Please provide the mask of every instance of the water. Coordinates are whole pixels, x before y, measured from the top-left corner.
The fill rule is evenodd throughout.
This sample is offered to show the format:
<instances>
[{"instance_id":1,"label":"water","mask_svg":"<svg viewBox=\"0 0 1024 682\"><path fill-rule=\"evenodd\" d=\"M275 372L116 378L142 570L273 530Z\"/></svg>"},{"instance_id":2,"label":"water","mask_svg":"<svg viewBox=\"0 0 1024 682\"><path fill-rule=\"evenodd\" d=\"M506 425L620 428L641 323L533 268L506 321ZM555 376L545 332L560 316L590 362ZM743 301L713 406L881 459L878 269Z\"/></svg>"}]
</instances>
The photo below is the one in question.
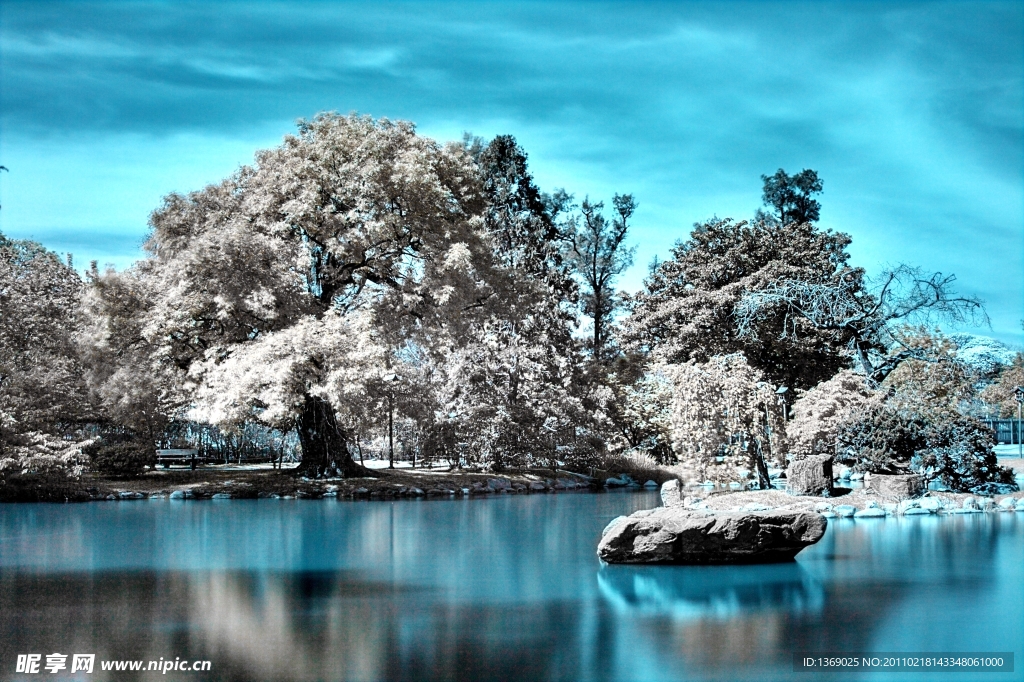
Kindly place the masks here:
<instances>
[{"instance_id":1,"label":"water","mask_svg":"<svg viewBox=\"0 0 1024 682\"><path fill-rule=\"evenodd\" d=\"M832 520L825 538L788 565L732 567L602 567L594 554L601 529L612 517L657 504L656 492L514 496L489 499L354 503L329 500L188 502L163 500L75 505L1 505L0 514L0 679L13 679L17 653L96 653L98 659L210 659L211 674L115 675L111 679L354 680L616 680L927 679L921 673L818 676L792 672L793 651L1014 651L1017 673L943 674L940 679L1022 680L1024 636L1024 513L875 520ZM100 672L79 679L105 679Z\"/></svg>"}]
</instances>

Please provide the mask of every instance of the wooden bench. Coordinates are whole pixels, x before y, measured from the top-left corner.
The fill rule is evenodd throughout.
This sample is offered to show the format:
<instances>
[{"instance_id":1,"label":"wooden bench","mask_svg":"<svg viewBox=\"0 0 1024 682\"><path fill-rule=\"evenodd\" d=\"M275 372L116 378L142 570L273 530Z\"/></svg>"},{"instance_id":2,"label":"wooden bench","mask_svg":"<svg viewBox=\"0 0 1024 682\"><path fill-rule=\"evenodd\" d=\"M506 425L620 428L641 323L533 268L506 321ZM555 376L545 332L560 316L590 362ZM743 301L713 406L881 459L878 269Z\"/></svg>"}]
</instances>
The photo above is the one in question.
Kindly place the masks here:
<instances>
[{"instance_id":1,"label":"wooden bench","mask_svg":"<svg viewBox=\"0 0 1024 682\"><path fill-rule=\"evenodd\" d=\"M156 452L157 465L161 465L165 468L169 468L173 464L180 464L190 466L195 462L199 450L193 449L158 449Z\"/></svg>"}]
</instances>

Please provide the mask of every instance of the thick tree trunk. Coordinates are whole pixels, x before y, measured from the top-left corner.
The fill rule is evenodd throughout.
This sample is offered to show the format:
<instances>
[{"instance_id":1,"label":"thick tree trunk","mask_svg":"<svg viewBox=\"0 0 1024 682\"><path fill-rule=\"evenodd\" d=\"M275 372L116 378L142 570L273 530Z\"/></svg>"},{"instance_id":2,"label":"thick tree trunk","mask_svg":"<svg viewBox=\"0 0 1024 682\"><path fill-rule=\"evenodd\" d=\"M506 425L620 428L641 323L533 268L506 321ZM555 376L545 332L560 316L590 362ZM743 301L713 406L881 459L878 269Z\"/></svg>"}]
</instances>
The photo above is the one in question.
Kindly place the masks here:
<instances>
[{"instance_id":1,"label":"thick tree trunk","mask_svg":"<svg viewBox=\"0 0 1024 682\"><path fill-rule=\"evenodd\" d=\"M295 473L316 479L331 476L358 477L373 475L371 471L354 462L348 450L349 433L339 426L334 409L325 398L307 396L296 426L302 450L302 461Z\"/></svg>"}]
</instances>

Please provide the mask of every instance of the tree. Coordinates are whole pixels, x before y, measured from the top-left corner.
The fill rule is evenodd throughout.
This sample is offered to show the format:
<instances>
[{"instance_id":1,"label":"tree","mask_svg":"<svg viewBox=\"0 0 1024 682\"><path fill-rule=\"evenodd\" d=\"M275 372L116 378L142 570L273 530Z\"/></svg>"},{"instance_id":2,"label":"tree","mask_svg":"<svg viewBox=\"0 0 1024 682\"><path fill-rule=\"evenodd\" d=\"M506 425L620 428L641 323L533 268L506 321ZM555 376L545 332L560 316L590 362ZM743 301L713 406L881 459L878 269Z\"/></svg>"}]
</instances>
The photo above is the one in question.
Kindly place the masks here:
<instances>
[{"instance_id":1,"label":"tree","mask_svg":"<svg viewBox=\"0 0 1024 682\"><path fill-rule=\"evenodd\" d=\"M78 310L82 282L71 266L36 242L8 239L0 233L0 486L20 477L78 477L87 461L81 450L91 441L79 432L84 421L94 418L95 414L84 384L75 344L80 318Z\"/></svg>"},{"instance_id":2,"label":"tree","mask_svg":"<svg viewBox=\"0 0 1024 682\"><path fill-rule=\"evenodd\" d=\"M566 238L555 219L563 204L540 193L529 174L526 155L511 136L498 136L488 143L470 138L466 144L476 161L485 197L484 224L492 251L491 296L476 309L474 317L455 335L450 325L444 338L435 334L430 344L421 348L412 372L421 379L422 391L415 407L424 443L437 452L452 454L452 443L463 443L458 457L499 468L551 461L562 439L574 441L576 432L588 428L582 397L586 390L581 361L572 334L576 321L573 311L578 289L561 251ZM432 410L424 403L426 394L433 400Z\"/></svg>"},{"instance_id":3,"label":"tree","mask_svg":"<svg viewBox=\"0 0 1024 682\"><path fill-rule=\"evenodd\" d=\"M837 454L837 439L839 430L868 407L875 392L868 386L863 376L845 368L831 378L804 392L793 404L787 430L790 452L793 459L800 459L807 456L821 454Z\"/></svg>"},{"instance_id":4,"label":"tree","mask_svg":"<svg viewBox=\"0 0 1024 682\"><path fill-rule=\"evenodd\" d=\"M82 377L82 368L76 352L75 337L81 320L78 309L83 283L71 266L36 242L8 239L0 233L0 452L20 433L43 432L60 436L91 416L92 410Z\"/></svg>"},{"instance_id":5,"label":"tree","mask_svg":"<svg viewBox=\"0 0 1024 682\"><path fill-rule=\"evenodd\" d=\"M780 168L773 176L762 175L763 187L762 199L765 206L774 210L773 214L765 214L759 208L757 218L770 217L784 225L790 223L809 223L817 221L820 216L820 203L810 196L822 193L822 182L815 171L806 169L792 176Z\"/></svg>"},{"instance_id":6,"label":"tree","mask_svg":"<svg viewBox=\"0 0 1024 682\"><path fill-rule=\"evenodd\" d=\"M846 341L853 360L872 384L877 385L905 359L925 356L925 350L907 342L902 333L909 325L930 325L940 321L955 325L988 323L980 299L958 295L953 288L954 275L926 274L917 267L901 265L883 272L874 280L865 280L860 273L843 273L827 280L815 280L796 277L781 278L763 287L745 292L735 308L736 325L741 338L760 340L765 324L781 319L785 321L779 332L779 339L797 341L809 331Z\"/></svg>"},{"instance_id":7,"label":"tree","mask_svg":"<svg viewBox=\"0 0 1024 682\"><path fill-rule=\"evenodd\" d=\"M393 349L392 338L422 338L450 323L459 326L489 295L490 250L481 225L483 204L477 171L462 145L441 146L416 134L413 124L322 113L310 121L300 121L297 135L286 137L282 146L257 153L256 162L224 181L188 195L170 194L151 218L152 232L145 246L150 256L128 274L143 281L147 302L140 312L140 328L156 362L177 368L198 412L219 423L252 419L276 428L297 428L304 454L299 471L312 476L362 474L349 452L353 426L345 421L346 401L359 399L365 382L380 374L380 361Z\"/></svg>"},{"instance_id":8,"label":"tree","mask_svg":"<svg viewBox=\"0 0 1024 682\"><path fill-rule=\"evenodd\" d=\"M692 361L681 365L667 365L662 370L672 381L674 386L671 417L672 439L675 452L684 462L694 464L702 478L725 480L736 477L736 468L743 468L753 472L761 490L771 487L766 463L773 460L780 465L785 465L785 427L781 407L775 393L776 387L764 381L761 373L749 365L740 353L726 356L717 356L704 363Z\"/></svg>"},{"instance_id":9,"label":"tree","mask_svg":"<svg viewBox=\"0 0 1024 682\"><path fill-rule=\"evenodd\" d=\"M599 362L604 359L612 318L621 301L614 287L616 280L633 262L634 247L630 248L625 245L629 221L637 206L632 195L615 195L613 199L614 216L609 222L602 213L604 206L603 202L591 203L587 198L581 203L579 216L573 216L568 222L568 237L570 241L568 256L573 269L583 283L583 312L593 319L593 332L591 346L594 359Z\"/></svg>"},{"instance_id":10,"label":"tree","mask_svg":"<svg viewBox=\"0 0 1024 682\"><path fill-rule=\"evenodd\" d=\"M1018 353L1015 357L1012 364L1003 368L995 382L984 389L981 396L986 403L997 406L999 417L1016 417L1018 406L1015 395L1016 388L1024 386L1024 353Z\"/></svg>"},{"instance_id":11,"label":"tree","mask_svg":"<svg viewBox=\"0 0 1024 682\"><path fill-rule=\"evenodd\" d=\"M781 223L763 220L751 222L715 219L696 225L690 237L673 248L671 258L660 263L639 292L629 299L630 315L623 321L622 342L627 351L671 363L704 362L713 356L742 352L772 383L806 389L832 376L847 363L848 333L842 329L819 329L778 309L765 311L750 328L737 329L735 309L746 295L773 288L780 281L800 281L827 284L842 281L855 288L864 273L847 265L849 236L820 229L808 223ZM795 324L797 333L783 333Z\"/></svg>"}]
</instances>

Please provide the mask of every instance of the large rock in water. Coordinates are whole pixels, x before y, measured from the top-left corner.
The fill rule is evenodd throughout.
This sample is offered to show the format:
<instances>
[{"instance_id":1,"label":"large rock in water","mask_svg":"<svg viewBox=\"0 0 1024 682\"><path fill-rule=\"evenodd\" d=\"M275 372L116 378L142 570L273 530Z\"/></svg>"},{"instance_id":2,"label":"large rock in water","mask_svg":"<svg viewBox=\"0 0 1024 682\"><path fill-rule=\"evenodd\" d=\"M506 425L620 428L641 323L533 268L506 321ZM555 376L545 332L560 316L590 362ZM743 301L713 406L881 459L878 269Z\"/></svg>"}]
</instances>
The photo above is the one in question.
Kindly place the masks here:
<instances>
[{"instance_id":1,"label":"large rock in water","mask_svg":"<svg viewBox=\"0 0 1024 682\"><path fill-rule=\"evenodd\" d=\"M813 455L792 462L787 470L788 491L794 495L806 495L817 496L822 495L831 496L833 488L833 457L829 455Z\"/></svg>"},{"instance_id":2,"label":"large rock in water","mask_svg":"<svg viewBox=\"0 0 1024 682\"><path fill-rule=\"evenodd\" d=\"M826 518L814 512L767 511L761 512L717 512L672 506L640 511L612 522L605 530L598 547L598 557L609 563L664 563L687 564L767 563L792 560L800 550L820 540L827 526Z\"/></svg>"}]
</instances>

